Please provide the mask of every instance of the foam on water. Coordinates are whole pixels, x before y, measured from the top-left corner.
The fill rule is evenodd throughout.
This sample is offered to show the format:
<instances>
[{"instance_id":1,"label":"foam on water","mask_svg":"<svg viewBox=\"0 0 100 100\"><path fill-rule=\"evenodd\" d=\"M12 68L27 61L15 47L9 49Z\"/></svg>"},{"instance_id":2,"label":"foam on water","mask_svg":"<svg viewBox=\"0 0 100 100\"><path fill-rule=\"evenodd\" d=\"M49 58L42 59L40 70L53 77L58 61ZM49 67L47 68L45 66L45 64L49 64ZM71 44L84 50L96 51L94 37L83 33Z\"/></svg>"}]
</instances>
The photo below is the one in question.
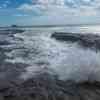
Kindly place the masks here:
<instances>
[{"instance_id":1,"label":"foam on water","mask_svg":"<svg viewBox=\"0 0 100 100\"><path fill-rule=\"evenodd\" d=\"M5 54L10 58L5 60L8 62L13 63L23 63L28 65L26 68L26 72L22 72L20 78L24 79L28 79L41 72L45 72L45 71L52 74L60 76L59 77L59 79L64 80L69 80L82 81L89 80L91 81L96 80L100 81L100 55L99 51L98 53L89 49L83 49L79 47L77 43L65 43L59 42L55 40L50 38L50 35L48 32L49 35L44 35L46 34L41 33L41 36L39 33L34 35L34 32L32 32L26 31L25 33L19 34L14 35L14 38L18 38L22 40L22 41L16 40L12 45L4 46L7 48L14 48L13 50L8 53ZM12 41L14 40L9 40ZM15 48L16 47L18 48Z\"/></svg>"}]
</instances>

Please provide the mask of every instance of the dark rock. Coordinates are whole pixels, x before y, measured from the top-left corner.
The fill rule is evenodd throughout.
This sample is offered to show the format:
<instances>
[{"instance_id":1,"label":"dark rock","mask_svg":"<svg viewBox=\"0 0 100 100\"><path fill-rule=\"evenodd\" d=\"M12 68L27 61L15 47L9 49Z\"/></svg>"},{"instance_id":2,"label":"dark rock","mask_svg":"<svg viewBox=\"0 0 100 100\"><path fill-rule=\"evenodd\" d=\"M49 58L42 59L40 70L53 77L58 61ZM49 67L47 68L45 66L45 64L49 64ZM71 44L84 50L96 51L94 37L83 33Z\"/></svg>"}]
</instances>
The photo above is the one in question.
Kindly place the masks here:
<instances>
[{"instance_id":1,"label":"dark rock","mask_svg":"<svg viewBox=\"0 0 100 100\"><path fill-rule=\"evenodd\" d=\"M0 41L0 45L8 45L11 44L7 41Z\"/></svg>"},{"instance_id":2,"label":"dark rock","mask_svg":"<svg viewBox=\"0 0 100 100\"><path fill-rule=\"evenodd\" d=\"M66 33L60 33L55 32L55 33L51 35L53 36L50 36L58 40L63 41L69 41L73 42L78 41L81 39L80 36L81 35L77 35L73 33L74 34Z\"/></svg>"},{"instance_id":3,"label":"dark rock","mask_svg":"<svg viewBox=\"0 0 100 100\"><path fill-rule=\"evenodd\" d=\"M15 28L19 26L16 25L11 25L11 27Z\"/></svg>"},{"instance_id":4,"label":"dark rock","mask_svg":"<svg viewBox=\"0 0 100 100\"><path fill-rule=\"evenodd\" d=\"M14 83L16 82L10 82L9 80L9 83L6 82L8 85L4 87L0 88L0 94L1 94L0 96L5 100L19 100L17 99L22 100L100 100L100 83L98 82L91 83L87 82L81 83L77 83L70 81L66 81L58 80L57 77L50 75L46 73L38 75L37 76L27 80L19 84Z\"/></svg>"},{"instance_id":5,"label":"dark rock","mask_svg":"<svg viewBox=\"0 0 100 100\"><path fill-rule=\"evenodd\" d=\"M70 42L77 42L80 46L88 48L91 48L89 49L93 48L97 50L99 49L100 51L100 36L95 34L87 34L73 33L64 33L62 32L58 33L60 32L56 32L52 34L51 37L51 38L55 38L56 40Z\"/></svg>"},{"instance_id":6,"label":"dark rock","mask_svg":"<svg viewBox=\"0 0 100 100\"><path fill-rule=\"evenodd\" d=\"M0 30L0 34L4 34L2 35L6 34L4 35L10 34L23 33L25 30L15 28L11 28L11 29Z\"/></svg>"}]
</instances>

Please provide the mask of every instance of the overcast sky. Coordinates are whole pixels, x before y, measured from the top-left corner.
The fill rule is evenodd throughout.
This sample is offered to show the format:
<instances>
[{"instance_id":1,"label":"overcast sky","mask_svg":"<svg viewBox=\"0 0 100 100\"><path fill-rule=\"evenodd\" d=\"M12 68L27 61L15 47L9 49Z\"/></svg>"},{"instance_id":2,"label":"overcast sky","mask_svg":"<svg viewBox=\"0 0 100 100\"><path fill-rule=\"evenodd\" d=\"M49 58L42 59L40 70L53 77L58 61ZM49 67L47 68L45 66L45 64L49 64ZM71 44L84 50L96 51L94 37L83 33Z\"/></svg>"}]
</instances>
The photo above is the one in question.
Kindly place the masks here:
<instances>
[{"instance_id":1,"label":"overcast sky","mask_svg":"<svg viewBox=\"0 0 100 100\"><path fill-rule=\"evenodd\" d=\"M0 25L9 25L14 24L25 25L29 25L46 24L78 24L85 23L83 24L92 23L100 23L100 0L0 0Z\"/></svg>"}]
</instances>

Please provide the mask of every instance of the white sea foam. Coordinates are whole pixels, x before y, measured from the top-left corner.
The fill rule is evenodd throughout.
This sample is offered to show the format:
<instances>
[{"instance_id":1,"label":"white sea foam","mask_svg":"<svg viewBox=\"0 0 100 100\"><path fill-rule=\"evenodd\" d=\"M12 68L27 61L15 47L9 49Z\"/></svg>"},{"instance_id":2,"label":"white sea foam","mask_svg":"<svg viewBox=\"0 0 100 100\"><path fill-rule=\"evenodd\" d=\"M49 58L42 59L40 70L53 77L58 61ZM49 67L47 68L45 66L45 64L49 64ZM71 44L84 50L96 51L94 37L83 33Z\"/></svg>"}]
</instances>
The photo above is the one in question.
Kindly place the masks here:
<instances>
[{"instance_id":1,"label":"white sea foam","mask_svg":"<svg viewBox=\"0 0 100 100\"><path fill-rule=\"evenodd\" d=\"M26 72L22 72L20 78L25 79L32 77L37 74L37 73L46 71L51 73L55 75L55 74L59 76L59 79L63 80L67 80L84 81L88 80L92 81L95 80L100 81L100 53L98 52L93 51L89 49L83 49L79 47L77 43L65 43L59 42L55 40L50 38L50 35L46 35L44 34L40 35L39 33L34 35L34 31L33 33L26 32L22 34L17 34L16 33L15 38L20 38L24 40L22 41L17 43L17 41L15 44L17 48L18 49L14 49L8 53L5 54L10 58L5 60L8 62L15 63L22 63L30 65L26 67ZM13 49L13 46L12 47Z\"/></svg>"}]
</instances>

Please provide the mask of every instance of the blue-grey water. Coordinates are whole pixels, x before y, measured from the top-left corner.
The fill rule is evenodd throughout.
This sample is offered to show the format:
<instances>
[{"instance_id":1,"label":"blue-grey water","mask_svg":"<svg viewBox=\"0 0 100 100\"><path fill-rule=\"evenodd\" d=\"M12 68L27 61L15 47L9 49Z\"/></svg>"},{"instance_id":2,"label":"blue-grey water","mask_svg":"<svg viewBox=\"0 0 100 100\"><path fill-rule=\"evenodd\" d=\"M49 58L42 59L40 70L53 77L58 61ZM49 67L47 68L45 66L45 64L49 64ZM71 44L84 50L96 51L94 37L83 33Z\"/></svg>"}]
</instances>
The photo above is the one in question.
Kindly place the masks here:
<instances>
[{"instance_id":1,"label":"blue-grey water","mask_svg":"<svg viewBox=\"0 0 100 100\"><path fill-rule=\"evenodd\" d=\"M77 81L90 80L96 80L100 81L100 53L98 52L92 51L94 50L80 48L80 46L76 43L67 43L58 41L50 37L52 33L57 32L70 32L84 34L90 33L93 34L100 34L100 26L91 26L77 27L73 26L75 27L64 27L40 28L25 28L26 31L22 33L17 33L12 35L6 34L0 34L0 41L8 42L8 44L4 44L0 45L0 48L3 49L3 53L1 50L1 57L0 59L4 59L3 60L1 65L6 69L2 71L0 71L0 79L4 78L8 78L12 76L16 79L16 75L18 79L27 80L25 79L31 78L40 73L46 72L54 75L58 75L60 80L73 80ZM2 55L6 56L2 58ZM16 70L18 74L16 74L15 76ZM10 64L9 66L7 65Z\"/></svg>"}]
</instances>

